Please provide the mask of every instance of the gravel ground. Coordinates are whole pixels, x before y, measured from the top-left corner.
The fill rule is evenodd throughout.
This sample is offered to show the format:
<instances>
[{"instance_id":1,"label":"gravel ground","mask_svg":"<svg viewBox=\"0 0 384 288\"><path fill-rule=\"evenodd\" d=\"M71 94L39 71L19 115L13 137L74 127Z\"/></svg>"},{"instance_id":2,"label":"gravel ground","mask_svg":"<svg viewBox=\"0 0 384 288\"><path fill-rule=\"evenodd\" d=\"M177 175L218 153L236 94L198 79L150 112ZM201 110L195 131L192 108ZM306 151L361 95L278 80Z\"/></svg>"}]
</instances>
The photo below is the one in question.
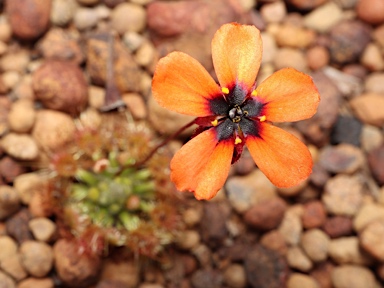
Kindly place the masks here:
<instances>
[{"instance_id":1,"label":"gravel ground","mask_svg":"<svg viewBox=\"0 0 384 288\"><path fill-rule=\"evenodd\" d=\"M384 0L211 0L169 1L137 0L2 0L0 8L0 288L90 287L105 288L135 287L144 288L180 287L185 288L282 288L384 288L384 100ZM264 48L262 64L257 80L258 84L278 69L292 67L311 75L321 95L321 101L316 115L309 120L282 126L307 144L314 160L313 173L305 183L289 189L277 189L256 167L247 150L232 168L225 186L214 199L208 202L195 200L191 194L167 190L176 199L171 206L177 207L176 218L182 222L158 256L151 259L137 255L145 254L137 243L137 250L106 245L97 233L83 234L79 241L71 232L78 223L70 224L63 219L60 201L65 185L54 177L53 165L62 150L77 139L79 127L101 131L109 118L114 122L110 129L100 133L106 145L117 137L112 131L134 125L150 126L148 139L159 139L176 131L192 118L161 109L151 97L151 81L157 60L174 50L184 51L200 61L208 71L213 71L210 46L213 34L223 24L229 22L252 24L261 30ZM181 137L170 142L164 154L175 152L193 131L188 129ZM76 150L84 152L95 137ZM167 175L168 155L161 169ZM138 145L130 132L124 135ZM159 188L171 184L164 178ZM168 211L169 206L159 206L159 210ZM136 205L132 198L129 205Z\"/></svg>"}]
</instances>

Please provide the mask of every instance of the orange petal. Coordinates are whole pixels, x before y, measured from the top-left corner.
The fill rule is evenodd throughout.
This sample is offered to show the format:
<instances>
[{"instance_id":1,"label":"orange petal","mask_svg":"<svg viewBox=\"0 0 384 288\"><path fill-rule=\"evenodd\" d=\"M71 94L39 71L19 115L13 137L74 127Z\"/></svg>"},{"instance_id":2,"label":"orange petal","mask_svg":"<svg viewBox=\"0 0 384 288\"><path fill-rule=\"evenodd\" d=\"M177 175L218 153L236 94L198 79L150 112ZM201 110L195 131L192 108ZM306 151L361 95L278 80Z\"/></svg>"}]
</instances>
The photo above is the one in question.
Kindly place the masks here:
<instances>
[{"instance_id":1,"label":"orange petal","mask_svg":"<svg viewBox=\"0 0 384 288\"><path fill-rule=\"evenodd\" d=\"M301 120L309 118L315 114L320 100L320 95L310 76L291 68L285 68L278 71L273 74L260 84L256 91L258 92L256 97L261 99L263 103L267 103L263 112L263 113L268 121L277 122L288 122Z\"/></svg>"},{"instance_id":2,"label":"orange petal","mask_svg":"<svg viewBox=\"0 0 384 288\"><path fill-rule=\"evenodd\" d=\"M212 41L212 54L215 71L221 86L224 87L230 87L237 83L243 84L249 91L254 86L255 80L260 66L262 54L262 42L259 30L255 26L241 25L234 23L230 23L222 26L216 33Z\"/></svg>"},{"instance_id":3,"label":"orange petal","mask_svg":"<svg viewBox=\"0 0 384 288\"><path fill-rule=\"evenodd\" d=\"M184 114L195 116L207 116L212 115L209 106L209 99L222 94L220 88L206 70L198 61L186 54L181 52L173 52L158 61L152 84L152 92L155 99L160 105L168 109Z\"/></svg>"},{"instance_id":4,"label":"orange petal","mask_svg":"<svg viewBox=\"0 0 384 288\"><path fill-rule=\"evenodd\" d=\"M312 167L313 163L311 155L308 149L301 141L291 134L275 126L265 123L260 123L260 138L253 136L246 137L246 144L254 160L259 168L276 187L291 187L297 185L304 180L309 177L312 171Z\"/></svg>"},{"instance_id":5,"label":"orange petal","mask_svg":"<svg viewBox=\"0 0 384 288\"><path fill-rule=\"evenodd\" d=\"M223 141L217 142L216 137L216 132L213 128L203 132L185 144L175 155L172 160L170 165L171 169L171 179L175 184L178 190L183 191L187 190L193 192L198 200L208 200L214 197L224 184L227 178L231 164L234 146L233 141Z\"/></svg>"}]
</instances>

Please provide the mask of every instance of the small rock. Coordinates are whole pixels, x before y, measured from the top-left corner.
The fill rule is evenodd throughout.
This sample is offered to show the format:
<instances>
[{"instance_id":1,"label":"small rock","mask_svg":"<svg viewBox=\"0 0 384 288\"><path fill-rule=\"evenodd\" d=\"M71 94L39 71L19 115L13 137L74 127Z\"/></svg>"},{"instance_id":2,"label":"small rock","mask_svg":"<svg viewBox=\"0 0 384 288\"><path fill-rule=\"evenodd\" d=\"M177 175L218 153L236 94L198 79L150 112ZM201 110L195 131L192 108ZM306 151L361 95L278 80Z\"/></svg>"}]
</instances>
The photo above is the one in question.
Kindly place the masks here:
<instances>
[{"instance_id":1,"label":"small rock","mask_svg":"<svg viewBox=\"0 0 384 288\"><path fill-rule=\"evenodd\" d=\"M8 217L20 209L20 200L19 196L16 191L13 187L4 185L0 185L0 219L2 220Z\"/></svg>"},{"instance_id":2,"label":"small rock","mask_svg":"<svg viewBox=\"0 0 384 288\"><path fill-rule=\"evenodd\" d=\"M26 134L9 133L1 139L0 145L3 150L9 155L17 159L27 161L34 160L38 157L39 153L39 149L34 139L30 135Z\"/></svg>"},{"instance_id":3,"label":"small rock","mask_svg":"<svg viewBox=\"0 0 384 288\"><path fill-rule=\"evenodd\" d=\"M6 221L6 226L7 234L13 237L19 244L29 240L30 240L34 239L29 229L28 224L31 218L31 216L29 212L25 207L24 209L22 209Z\"/></svg>"},{"instance_id":4,"label":"small rock","mask_svg":"<svg viewBox=\"0 0 384 288\"><path fill-rule=\"evenodd\" d=\"M363 125L360 121L353 117L347 116L339 116L332 132L331 137L331 144L338 145L336 144L345 143L350 144L359 147L360 145L361 133Z\"/></svg>"},{"instance_id":5,"label":"small rock","mask_svg":"<svg viewBox=\"0 0 384 288\"><path fill-rule=\"evenodd\" d=\"M200 242L200 235L197 231L193 230L184 230L186 231L182 231L180 235L179 234L176 240L177 246L182 249L189 250L190 250L197 246Z\"/></svg>"},{"instance_id":6,"label":"small rock","mask_svg":"<svg viewBox=\"0 0 384 288\"><path fill-rule=\"evenodd\" d=\"M334 216L336 217L331 217L327 218L325 223L324 224L323 228L324 232L332 238L337 238L345 236L348 236L353 234L353 222L351 218L350 217L340 216Z\"/></svg>"},{"instance_id":7,"label":"small rock","mask_svg":"<svg viewBox=\"0 0 384 288\"><path fill-rule=\"evenodd\" d=\"M362 122L381 127L384 123L384 96L379 94L371 93L366 93L354 98L349 102L356 115Z\"/></svg>"},{"instance_id":8,"label":"small rock","mask_svg":"<svg viewBox=\"0 0 384 288\"><path fill-rule=\"evenodd\" d=\"M270 199L251 206L251 208L244 213L244 219L245 223L254 228L261 230L270 230L276 228L281 222L284 216L285 211L287 207L285 201L278 197Z\"/></svg>"},{"instance_id":9,"label":"small rock","mask_svg":"<svg viewBox=\"0 0 384 288\"><path fill-rule=\"evenodd\" d=\"M274 251L264 248L261 246L255 246L247 255L244 264L245 269L248 281L252 288L279 288L284 286L284 281L287 276L288 271L287 266L282 256L281 256ZM209 285L204 287L210 287Z\"/></svg>"},{"instance_id":10,"label":"small rock","mask_svg":"<svg viewBox=\"0 0 384 288\"><path fill-rule=\"evenodd\" d=\"M18 176L14 179L14 187L19 195L20 199L23 204L27 205L30 203L32 196L36 193L41 192L44 188L46 184L46 181L37 173L32 173L25 173Z\"/></svg>"},{"instance_id":11,"label":"small rock","mask_svg":"<svg viewBox=\"0 0 384 288\"><path fill-rule=\"evenodd\" d=\"M11 237L7 236L0 236L0 244L2 248L0 251L0 262L4 261L6 259L14 257L16 254L17 256L17 251L18 247L17 244Z\"/></svg>"},{"instance_id":12,"label":"small rock","mask_svg":"<svg viewBox=\"0 0 384 288\"><path fill-rule=\"evenodd\" d=\"M349 144L340 144L336 146L328 146L323 149L320 154L319 158L319 162L328 172L335 173L344 173L351 174L355 173L359 169L361 169L364 163L364 156L362 151L358 148Z\"/></svg>"},{"instance_id":13,"label":"small rock","mask_svg":"<svg viewBox=\"0 0 384 288\"><path fill-rule=\"evenodd\" d=\"M319 262L323 261L327 258L330 240L329 236L319 229L310 229L303 233L301 240L301 245L304 251L313 262Z\"/></svg>"},{"instance_id":14,"label":"small rock","mask_svg":"<svg viewBox=\"0 0 384 288\"><path fill-rule=\"evenodd\" d=\"M53 250L54 251L55 267L57 273L60 279L70 287L83 286L88 286L96 281L100 271L101 265L101 261L99 257L85 253L81 254L78 253L79 249L78 245L74 241L70 241L65 239L60 239L55 244ZM135 275L128 270L124 270L124 272L119 272L121 277L126 275L131 278L130 283ZM117 269L113 270L117 272ZM129 285L124 287L130 287Z\"/></svg>"},{"instance_id":15,"label":"small rock","mask_svg":"<svg viewBox=\"0 0 384 288\"><path fill-rule=\"evenodd\" d=\"M131 52L134 52L144 43L145 39L142 35L136 32L129 31L125 33L124 34L122 38L124 44L128 47Z\"/></svg>"},{"instance_id":16,"label":"small rock","mask_svg":"<svg viewBox=\"0 0 384 288\"><path fill-rule=\"evenodd\" d=\"M203 244L200 244L192 251L194 256L195 256L198 261L200 265L200 266L204 267L211 266L212 258L212 253L209 247Z\"/></svg>"},{"instance_id":17,"label":"small rock","mask_svg":"<svg viewBox=\"0 0 384 288\"><path fill-rule=\"evenodd\" d=\"M207 287L218 288L222 287L222 284L223 280L221 275L218 271L205 269L206 270L199 270L194 273L191 277L191 283L194 288L205 288Z\"/></svg>"},{"instance_id":18,"label":"small rock","mask_svg":"<svg viewBox=\"0 0 384 288\"><path fill-rule=\"evenodd\" d=\"M81 69L76 65L67 61L49 60L40 66L33 74L33 89L38 100L40 100L45 107L51 109L69 113L75 115L83 111L87 103L88 97L87 82Z\"/></svg>"},{"instance_id":19,"label":"small rock","mask_svg":"<svg viewBox=\"0 0 384 288\"><path fill-rule=\"evenodd\" d=\"M37 38L43 34L48 28L49 24L51 7L52 1L50 0L20 0L22 1L6 0L6 13L8 17L14 35L24 40L32 40Z\"/></svg>"},{"instance_id":20,"label":"small rock","mask_svg":"<svg viewBox=\"0 0 384 288\"><path fill-rule=\"evenodd\" d=\"M353 62L359 59L366 46L370 40L370 31L369 27L359 21L352 21L348 20L340 23L333 27L330 32L330 46L329 46L331 58L332 61L338 64L344 64Z\"/></svg>"},{"instance_id":21,"label":"small rock","mask_svg":"<svg viewBox=\"0 0 384 288\"><path fill-rule=\"evenodd\" d=\"M76 128L72 118L68 115L58 111L48 110L39 110L37 113L36 119L34 127L32 131L32 135L36 141L44 149L51 151L57 149L72 140Z\"/></svg>"},{"instance_id":22,"label":"small rock","mask_svg":"<svg viewBox=\"0 0 384 288\"><path fill-rule=\"evenodd\" d=\"M302 216L302 220L303 226L305 229L309 229L321 227L325 222L327 218L326 212L324 206L321 201L313 201L304 205L304 210Z\"/></svg>"},{"instance_id":23,"label":"small rock","mask_svg":"<svg viewBox=\"0 0 384 288\"><path fill-rule=\"evenodd\" d=\"M27 273L22 265L20 257L17 253L11 257L4 259L0 262L0 266L3 271L10 275L14 279L17 281L20 281L28 276Z\"/></svg>"},{"instance_id":24,"label":"small rock","mask_svg":"<svg viewBox=\"0 0 384 288\"><path fill-rule=\"evenodd\" d=\"M73 21L75 25L78 30L85 30L93 28L97 24L99 19L98 15L95 10L95 9L91 8L79 7L81 8L76 9L74 14Z\"/></svg>"},{"instance_id":25,"label":"small rock","mask_svg":"<svg viewBox=\"0 0 384 288\"><path fill-rule=\"evenodd\" d=\"M291 268L304 272L306 272L310 271L313 267L313 263L299 246L294 246L289 248L286 255L288 264ZM298 286L296 287L300 287L302 286Z\"/></svg>"},{"instance_id":26,"label":"small rock","mask_svg":"<svg viewBox=\"0 0 384 288\"><path fill-rule=\"evenodd\" d=\"M306 60L310 69L315 70L321 69L329 64L330 57L329 52L325 47L321 46L317 45L319 46L314 46L308 49L306 53Z\"/></svg>"},{"instance_id":27,"label":"small rock","mask_svg":"<svg viewBox=\"0 0 384 288\"><path fill-rule=\"evenodd\" d=\"M7 19L2 19L2 21L0 21L0 41L7 43L8 43L12 36L12 29L9 22L8 23Z\"/></svg>"},{"instance_id":28,"label":"small rock","mask_svg":"<svg viewBox=\"0 0 384 288\"><path fill-rule=\"evenodd\" d=\"M36 115L36 112L33 106L33 102L29 100L18 100L12 104L11 109L8 115L8 120L10 129L15 132L20 133L26 133L30 131L33 127Z\"/></svg>"},{"instance_id":29,"label":"small rock","mask_svg":"<svg viewBox=\"0 0 384 288\"><path fill-rule=\"evenodd\" d=\"M312 288L320 288L320 287L316 280L310 276L304 274L298 273L294 273L290 275L287 282L287 288L295 288L299 287Z\"/></svg>"},{"instance_id":30,"label":"small rock","mask_svg":"<svg viewBox=\"0 0 384 288\"><path fill-rule=\"evenodd\" d=\"M260 12L261 16L262 16L266 23L277 23L283 21L283 20L287 14L286 4L282 1L274 1L276 2L266 3L261 7Z\"/></svg>"},{"instance_id":31,"label":"small rock","mask_svg":"<svg viewBox=\"0 0 384 288\"><path fill-rule=\"evenodd\" d=\"M384 206L376 204L377 203L365 203L358 212L353 221L353 227L357 232L361 232L367 225L374 221L383 219L384 221Z\"/></svg>"},{"instance_id":32,"label":"small rock","mask_svg":"<svg viewBox=\"0 0 384 288\"><path fill-rule=\"evenodd\" d=\"M360 235L360 243L364 250L377 259L382 262L384 259L384 244L382 240L384 236L384 219L380 219L370 222L364 229Z\"/></svg>"},{"instance_id":33,"label":"small rock","mask_svg":"<svg viewBox=\"0 0 384 288\"><path fill-rule=\"evenodd\" d=\"M11 51L3 56L0 61L0 66L3 71L13 71L21 73L24 73L30 61L30 56L27 50L17 50L13 52Z\"/></svg>"},{"instance_id":34,"label":"small rock","mask_svg":"<svg viewBox=\"0 0 384 288\"><path fill-rule=\"evenodd\" d=\"M31 276L38 277L45 277L52 268L53 264L53 252L51 247L47 244L35 241L26 241L20 245L20 253L21 261L24 267Z\"/></svg>"},{"instance_id":35,"label":"small rock","mask_svg":"<svg viewBox=\"0 0 384 288\"><path fill-rule=\"evenodd\" d=\"M381 48L384 48L384 24L379 26L372 32L372 36L375 42L379 44Z\"/></svg>"},{"instance_id":36,"label":"small rock","mask_svg":"<svg viewBox=\"0 0 384 288\"><path fill-rule=\"evenodd\" d=\"M366 47L361 57L360 61L368 70L373 71L380 71L384 69L384 59L382 55L381 54L380 48L377 44L373 43L369 43Z\"/></svg>"},{"instance_id":37,"label":"small rock","mask_svg":"<svg viewBox=\"0 0 384 288\"><path fill-rule=\"evenodd\" d=\"M155 59L156 51L152 43L148 41L145 41L137 50L134 58L136 62L137 63L141 66L150 68L154 63Z\"/></svg>"},{"instance_id":38,"label":"small rock","mask_svg":"<svg viewBox=\"0 0 384 288\"><path fill-rule=\"evenodd\" d=\"M55 223L50 220L51 219L40 217L32 219L29 223L29 227L32 233L36 240L44 242L48 242L48 241L52 240L53 236L56 231L56 227Z\"/></svg>"},{"instance_id":39,"label":"small rock","mask_svg":"<svg viewBox=\"0 0 384 288\"><path fill-rule=\"evenodd\" d=\"M329 248L328 252L330 257L338 264L349 264L364 265L368 265L372 264L372 259L365 253L361 250L359 240L357 237L353 236L354 237L343 237L336 239L330 240Z\"/></svg>"},{"instance_id":40,"label":"small rock","mask_svg":"<svg viewBox=\"0 0 384 288\"><path fill-rule=\"evenodd\" d=\"M146 22L146 10L142 6L131 3L121 3L115 7L111 15L111 24L113 29L114 29L121 35L129 31L134 32L141 32L145 28ZM129 17L126 16L129 15Z\"/></svg>"},{"instance_id":41,"label":"small rock","mask_svg":"<svg viewBox=\"0 0 384 288\"><path fill-rule=\"evenodd\" d=\"M381 146L371 151L368 155L368 162L373 175L380 185L384 185L384 167L382 164L384 160L384 145L382 144Z\"/></svg>"},{"instance_id":42,"label":"small rock","mask_svg":"<svg viewBox=\"0 0 384 288\"><path fill-rule=\"evenodd\" d=\"M301 219L303 211L303 207L301 206L295 206L288 208L288 209L284 216L283 220L278 229L278 230L283 236L283 237L288 245L298 245L300 240L301 234L303 229ZM296 213L298 212L295 210L300 210L300 213Z\"/></svg>"},{"instance_id":43,"label":"small rock","mask_svg":"<svg viewBox=\"0 0 384 288\"><path fill-rule=\"evenodd\" d=\"M1 78L6 90L9 91L13 90L15 88L16 84L18 84L20 80L20 76L18 72L14 71L5 71L1 76Z\"/></svg>"},{"instance_id":44,"label":"small rock","mask_svg":"<svg viewBox=\"0 0 384 288\"><path fill-rule=\"evenodd\" d=\"M225 188L227 192L229 202L234 209L239 213L243 213L248 210L251 206L268 200L276 196L276 188L269 180L261 171L257 169L250 173L249 175L240 177L236 176L229 178L226 183Z\"/></svg>"},{"instance_id":45,"label":"small rock","mask_svg":"<svg viewBox=\"0 0 384 288\"><path fill-rule=\"evenodd\" d=\"M286 255L287 251L287 245L283 236L279 231L280 230L272 230L262 235L260 239L259 243L266 248L277 252L281 255Z\"/></svg>"},{"instance_id":46,"label":"small rock","mask_svg":"<svg viewBox=\"0 0 384 288\"><path fill-rule=\"evenodd\" d=\"M267 32L263 32L261 33L263 48L263 53L262 62L263 64L272 62L274 60L277 50L278 50L275 38L269 33Z\"/></svg>"},{"instance_id":47,"label":"small rock","mask_svg":"<svg viewBox=\"0 0 384 288\"><path fill-rule=\"evenodd\" d=\"M328 181L325 187L325 191L323 194L322 199L328 212L337 215L341 215L352 216L356 214L362 204L363 198L363 189L362 184L359 178L355 176L342 175L338 175Z\"/></svg>"},{"instance_id":48,"label":"small rock","mask_svg":"<svg viewBox=\"0 0 384 288\"><path fill-rule=\"evenodd\" d=\"M384 89L382 84L384 80L384 73L378 72L368 74L365 80L365 90L369 95L369 93L380 94L380 96L383 96L384 92Z\"/></svg>"},{"instance_id":49,"label":"small rock","mask_svg":"<svg viewBox=\"0 0 384 288\"><path fill-rule=\"evenodd\" d=\"M233 288L241 288L246 287L247 281L245 270L243 266L239 264L230 264L232 265L228 266L224 272L224 282L228 287Z\"/></svg>"},{"instance_id":50,"label":"small rock","mask_svg":"<svg viewBox=\"0 0 384 288\"><path fill-rule=\"evenodd\" d=\"M378 148L383 142L384 144L384 136L379 128L374 126L368 125L364 125L362 129L361 138L361 145L363 149L365 152L369 152L376 148Z\"/></svg>"},{"instance_id":51,"label":"small rock","mask_svg":"<svg viewBox=\"0 0 384 288\"><path fill-rule=\"evenodd\" d=\"M303 52L297 49L291 48L282 48L277 51L275 58L273 62L277 70L288 67L291 67L302 72L307 72L308 68L306 60L304 55Z\"/></svg>"},{"instance_id":52,"label":"small rock","mask_svg":"<svg viewBox=\"0 0 384 288\"><path fill-rule=\"evenodd\" d=\"M358 17L364 21L371 24L379 24L384 23L384 5L383 1L377 0L366 0L362 1L358 1L356 7L356 12Z\"/></svg>"},{"instance_id":53,"label":"small rock","mask_svg":"<svg viewBox=\"0 0 384 288\"><path fill-rule=\"evenodd\" d=\"M356 265L344 265L336 267L332 270L331 276L333 287L338 288L362 288L360 287L369 288L377 288L375 277L373 273L368 269L364 267Z\"/></svg>"},{"instance_id":54,"label":"small rock","mask_svg":"<svg viewBox=\"0 0 384 288\"><path fill-rule=\"evenodd\" d=\"M319 162L316 162L313 167L312 169L312 173L309 178L311 182L312 183L318 187L323 187L329 179L330 177L330 175L324 167L321 166Z\"/></svg>"},{"instance_id":55,"label":"small rock","mask_svg":"<svg viewBox=\"0 0 384 288\"><path fill-rule=\"evenodd\" d=\"M11 277L4 273L0 271L0 282L2 286L2 287L7 288L16 288L16 284L14 280Z\"/></svg>"},{"instance_id":56,"label":"small rock","mask_svg":"<svg viewBox=\"0 0 384 288\"><path fill-rule=\"evenodd\" d=\"M57 26L64 26L68 24L73 19L77 6L76 0L52 0L52 7L50 17L51 23Z\"/></svg>"},{"instance_id":57,"label":"small rock","mask_svg":"<svg viewBox=\"0 0 384 288\"><path fill-rule=\"evenodd\" d=\"M25 165L23 165L18 161L8 156L4 156L0 161L0 179L2 175L2 177L5 183L12 183L16 177L26 172Z\"/></svg>"},{"instance_id":58,"label":"small rock","mask_svg":"<svg viewBox=\"0 0 384 288\"><path fill-rule=\"evenodd\" d=\"M343 19L343 12L337 4L333 2L329 2L314 10L308 14L304 17L304 22L305 26L318 32L323 33L327 32L339 22Z\"/></svg>"},{"instance_id":59,"label":"small rock","mask_svg":"<svg viewBox=\"0 0 384 288\"><path fill-rule=\"evenodd\" d=\"M313 9L318 7L327 1L325 0L288 0L288 4L289 3L302 10L313 10Z\"/></svg>"},{"instance_id":60,"label":"small rock","mask_svg":"<svg viewBox=\"0 0 384 288\"><path fill-rule=\"evenodd\" d=\"M30 277L18 283L18 284L17 288L54 288L54 282L52 278L36 278Z\"/></svg>"},{"instance_id":61,"label":"small rock","mask_svg":"<svg viewBox=\"0 0 384 288\"><path fill-rule=\"evenodd\" d=\"M103 265L101 275L101 279L121 283L122 287L130 288L137 287L139 280L139 271L137 267L132 262L128 261L114 262L116 261L107 260ZM93 273L90 270L89 273Z\"/></svg>"},{"instance_id":62,"label":"small rock","mask_svg":"<svg viewBox=\"0 0 384 288\"><path fill-rule=\"evenodd\" d=\"M315 39L315 34L312 30L306 29L290 24L281 25L277 31L275 36L277 44L282 47L301 48L305 48L309 46Z\"/></svg>"},{"instance_id":63,"label":"small rock","mask_svg":"<svg viewBox=\"0 0 384 288\"><path fill-rule=\"evenodd\" d=\"M196 207L192 207L185 210L182 215L183 222L189 227L192 227L196 225L201 222L202 216L202 209L194 208Z\"/></svg>"},{"instance_id":64,"label":"small rock","mask_svg":"<svg viewBox=\"0 0 384 288\"><path fill-rule=\"evenodd\" d=\"M140 94L136 93L125 93L122 95L122 99L130 111L132 115L135 119L145 119L147 116L147 108L143 99Z\"/></svg>"},{"instance_id":65,"label":"small rock","mask_svg":"<svg viewBox=\"0 0 384 288\"><path fill-rule=\"evenodd\" d=\"M332 263L328 262L324 262L319 264L310 272L310 274L319 284L321 288L333 288L332 284L331 275L332 270L334 266Z\"/></svg>"},{"instance_id":66,"label":"small rock","mask_svg":"<svg viewBox=\"0 0 384 288\"><path fill-rule=\"evenodd\" d=\"M247 175L251 173L256 170L255 169L256 165L248 150L246 149L244 149L240 158L237 162L233 164L233 171L234 169L236 175L240 175L243 176Z\"/></svg>"}]
</instances>

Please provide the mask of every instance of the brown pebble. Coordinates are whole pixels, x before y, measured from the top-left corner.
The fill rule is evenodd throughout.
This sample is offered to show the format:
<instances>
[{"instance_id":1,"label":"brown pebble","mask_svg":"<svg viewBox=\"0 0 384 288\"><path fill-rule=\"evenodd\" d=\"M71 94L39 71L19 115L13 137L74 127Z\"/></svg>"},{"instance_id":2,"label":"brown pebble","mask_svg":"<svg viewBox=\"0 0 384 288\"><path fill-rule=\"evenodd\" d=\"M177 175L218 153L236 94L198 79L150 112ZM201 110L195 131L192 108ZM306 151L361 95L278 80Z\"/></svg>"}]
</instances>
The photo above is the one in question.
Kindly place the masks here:
<instances>
[{"instance_id":1,"label":"brown pebble","mask_svg":"<svg viewBox=\"0 0 384 288\"><path fill-rule=\"evenodd\" d=\"M332 283L331 276L331 272L334 266L331 262L324 262L317 265L316 266L310 273L311 276L315 279L316 279L320 286L320 288L333 288Z\"/></svg>"},{"instance_id":2,"label":"brown pebble","mask_svg":"<svg viewBox=\"0 0 384 288\"><path fill-rule=\"evenodd\" d=\"M330 57L328 50L325 47L321 46L315 46L310 48L309 48L306 53L306 59L308 63L309 68L313 70L317 70L322 68L327 65L328 65Z\"/></svg>"},{"instance_id":3,"label":"brown pebble","mask_svg":"<svg viewBox=\"0 0 384 288\"><path fill-rule=\"evenodd\" d=\"M384 1L380 0L359 0L356 6L356 8L357 16L364 21L371 24L380 24L384 22Z\"/></svg>"},{"instance_id":4,"label":"brown pebble","mask_svg":"<svg viewBox=\"0 0 384 288\"><path fill-rule=\"evenodd\" d=\"M50 0L7 0L5 4L6 8L6 13L8 17L12 30L13 34L20 38L24 40L30 40L35 39L43 34L47 29L49 25L51 7L52 1Z\"/></svg>"},{"instance_id":5,"label":"brown pebble","mask_svg":"<svg viewBox=\"0 0 384 288\"><path fill-rule=\"evenodd\" d=\"M19 196L17 192L13 187L5 185L0 185L0 220L2 220L10 216L20 209L20 200Z\"/></svg>"},{"instance_id":6,"label":"brown pebble","mask_svg":"<svg viewBox=\"0 0 384 288\"><path fill-rule=\"evenodd\" d=\"M37 278L29 277L29 278L22 280L24 281L19 282L17 288L54 288L54 280L51 278Z\"/></svg>"},{"instance_id":7,"label":"brown pebble","mask_svg":"<svg viewBox=\"0 0 384 288\"><path fill-rule=\"evenodd\" d=\"M0 266L2 270L9 274L11 276L16 280L19 281L27 277L28 275L26 271L21 262L21 258L19 254L16 254L11 257L4 259L0 262Z\"/></svg>"},{"instance_id":8,"label":"brown pebble","mask_svg":"<svg viewBox=\"0 0 384 288\"><path fill-rule=\"evenodd\" d=\"M53 264L53 252L51 246L41 242L33 241L26 241L20 245L20 254L22 263L24 267L28 272L31 276L38 277L45 277L52 268Z\"/></svg>"},{"instance_id":9,"label":"brown pebble","mask_svg":"<svg viewBox=\"0 0 384 288\"><path fill-rule=\"evenodd\" d=\"M27 208L23 208L18 212L6 221L6 228L8 235L12 236L19 244L29 240L33 240L33 236L30 231L28 225L29 220L30 222L31 216Z\"/></svg>"},{"instance_id":10,"label":"brown pebble","mask_svg":"<svg viewBox=\"0 0 384 288\"><path fill-rule=\"evenodd\" d=\"M325 209L321 201L313 201L304 205L304 210L302 216L303 227L307 229L316 228L320 227L321 226L325 223L327 217Z\"/></svg>"},{"instance_id":11,"label":"brown pebble","mask_svg":"<svg viewBox=\"0 0 384 288\"><path fill-rule=\"evenodd\" d=\"M10 157L6 156L7 157L3 157L0 161L0 176L2 176L4 181L7 183L12 183L16 177L22 174L26 171L25 167L19 162Z\"/></svg>"},{"instance_id":12,"label":"brown pebble","mask_svg":"<svg viewBox=\"0 0 384 288\"><path fill-rule=\"evenodd\" d=\"M350 217L342 216L337 216L333 217L327 218L324 224L323 229L331 238L335 238L352 235L353 231L353 222L351 218Z\"/></svg>"},{"instance_id":13,"label":"brown pebble","mask_svg":"<svg viewBox=\"0 0 384 288\"><path fill-rule=\"evenodd\" d=\"M280 230L272 230L262 235L259 243L263 246L271 250L273 250L277 252L282 255L285 255L287 252L287 245L283 236L279 231Z\"/></svg>"}]
</instances>

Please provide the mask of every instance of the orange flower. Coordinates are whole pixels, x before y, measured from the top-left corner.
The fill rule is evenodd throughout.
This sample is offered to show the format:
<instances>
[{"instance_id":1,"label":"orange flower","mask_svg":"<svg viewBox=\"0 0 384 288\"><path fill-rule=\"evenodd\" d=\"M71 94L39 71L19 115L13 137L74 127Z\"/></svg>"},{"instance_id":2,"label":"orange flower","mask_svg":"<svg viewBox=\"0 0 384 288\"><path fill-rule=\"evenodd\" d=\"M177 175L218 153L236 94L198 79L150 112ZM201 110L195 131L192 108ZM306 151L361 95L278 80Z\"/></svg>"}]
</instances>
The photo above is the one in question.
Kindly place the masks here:
<instances>
[{"instance_id":1,"label":"orange flower","mask_svg":"<svg viewBox=\"0 0 384 288\"><path fill-rule=\"evenodd\" d=\"M193 191L197 199L211 199L225 183L231 164L239 159L245 143L257 165L275 186L282 187L290 187L298 184L307 178L312 170L312 158L306 146L294 136L270 123L275 122L297 121L309 118L315 114L320 99L317 89L309 76L291 68L282 69L274 73L256 88L255 81L260 66L262 53L262 42L259 30L253 26L241 25L233 23L223 25L216 33L212 41L212 54L214 66L219 83L218 85L200 63L191 57L181 52L173 52L160 60L156 68L152 86L153 96L161 106L180 113L199 117L195 122L200 133L184 145L175 155L171 162L171 179L179 190Z\"/></svg>"}]
</instances>

